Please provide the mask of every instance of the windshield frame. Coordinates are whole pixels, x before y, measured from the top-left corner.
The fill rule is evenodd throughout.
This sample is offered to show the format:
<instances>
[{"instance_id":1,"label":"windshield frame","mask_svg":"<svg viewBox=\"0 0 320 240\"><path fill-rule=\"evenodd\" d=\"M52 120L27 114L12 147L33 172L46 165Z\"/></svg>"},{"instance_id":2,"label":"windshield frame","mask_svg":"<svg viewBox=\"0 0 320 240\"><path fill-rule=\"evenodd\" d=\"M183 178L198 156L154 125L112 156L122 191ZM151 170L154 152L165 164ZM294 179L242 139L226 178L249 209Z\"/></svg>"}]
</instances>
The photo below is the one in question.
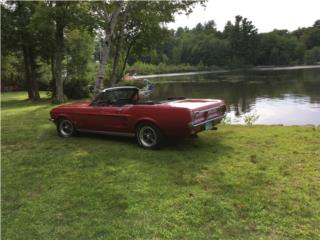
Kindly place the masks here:
<instances>
[{"instance_id":1,"label":"windshield frame","mask_svg":"<svg viewBox=\"0 0 320 240\"><path fill-rule=\"evenodd\" d=\"M121 106L129 104L134 104L136 103L134 99L134 98L137 94L139 97L139 89L137 88L133 88L129 87L131 88L116 88L106 89L99 93L90 104L92 106ZM113 98L120 97L120 95L118 96L116 96L117 92L125 92L123 91L129 92L128 94L128 98L124 98L112 99L113 96ZM110 96L110 100L106 99L106 101L99 101L99 97L100 99L102 95L107 95L109 94ZM114 96L111 95L114 94ZM130 93L131 91L131 95Z\"/></svg>"}]
</instances>

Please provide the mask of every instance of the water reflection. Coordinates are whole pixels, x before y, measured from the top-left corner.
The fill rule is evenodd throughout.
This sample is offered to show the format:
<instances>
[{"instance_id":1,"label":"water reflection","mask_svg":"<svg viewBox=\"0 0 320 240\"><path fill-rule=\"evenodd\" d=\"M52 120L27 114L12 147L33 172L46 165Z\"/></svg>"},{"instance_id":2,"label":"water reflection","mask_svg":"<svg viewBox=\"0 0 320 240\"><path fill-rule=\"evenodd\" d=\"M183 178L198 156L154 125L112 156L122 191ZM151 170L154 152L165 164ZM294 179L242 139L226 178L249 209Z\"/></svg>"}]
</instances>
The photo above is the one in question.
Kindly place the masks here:
<instances>
[{"instance_id":1,"label":"water reflection","mask_svg":"<svg viewBox=\"0 0 320 240\"><path fill-rule=\"evenodd\" d=\"M304 69L302 70L278 71L234 71L227 73L220 73L195 76L183 76L157 79L153 79L153 82L157 83L153 97L157 99L173 96L183 96L195 98L216 98L223 99L227 104L229 108L229 116L233 123L243 123L243 115L250 113L256 113L260 116L256 123L261 124L282 124L289 125L320 124L320 69Z\"/></svg>"}]
</instances>

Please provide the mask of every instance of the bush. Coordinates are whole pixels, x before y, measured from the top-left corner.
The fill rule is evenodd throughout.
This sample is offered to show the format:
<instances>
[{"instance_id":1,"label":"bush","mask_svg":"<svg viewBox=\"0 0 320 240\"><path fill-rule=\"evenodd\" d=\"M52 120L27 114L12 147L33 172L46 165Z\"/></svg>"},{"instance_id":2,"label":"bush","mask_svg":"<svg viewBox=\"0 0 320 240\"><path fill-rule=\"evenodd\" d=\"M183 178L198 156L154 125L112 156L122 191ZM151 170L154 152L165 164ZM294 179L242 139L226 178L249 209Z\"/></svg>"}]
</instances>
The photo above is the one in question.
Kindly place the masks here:
<instances>
[{"instance_id":1,"label":"bush","mask_svg":"<svg viewBox=\"0 0 320 240\"><path fill-rule=\"evenodd\" d=\"M72 79L74 80L69 81L64 84L64 92L68 98L73 99L78 99L85 98L89 96L89 92L88 83L86 80L76 80Z\"/></svg>"},{"instance_id":2,"label":"bush","mask_svg":"<svg viewBox=\"0 0 320 240\"><path fill-rule=\"evenodd\" d=\"M320 62L320 47L314 47L311 49L306 51L305 54L304 59L305 63L310 64L315 64L319 62Z\"/></svg>"},{"instance_id":3,"label":"bush","mask_svg":"<svg viewBox=\"0 0 320 240\"><path fill-rule=\"evenodd\" d=\"M251 113L249 113L245 115L244 116L244 121L246 125L250 126L254 124L258 119L260 116L255 112Z\"/></svg>"}]
</instances>

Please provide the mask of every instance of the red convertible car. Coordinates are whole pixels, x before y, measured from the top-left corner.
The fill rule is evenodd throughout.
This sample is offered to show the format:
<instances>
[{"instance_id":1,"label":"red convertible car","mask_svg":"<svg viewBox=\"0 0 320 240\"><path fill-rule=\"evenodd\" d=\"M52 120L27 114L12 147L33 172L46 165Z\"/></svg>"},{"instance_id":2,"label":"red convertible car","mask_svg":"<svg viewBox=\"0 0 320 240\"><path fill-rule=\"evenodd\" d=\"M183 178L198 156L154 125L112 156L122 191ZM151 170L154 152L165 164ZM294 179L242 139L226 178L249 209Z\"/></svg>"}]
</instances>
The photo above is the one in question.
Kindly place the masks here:
<instances>
[{"instance_id":1,"label":"red convertible car","mask_svg":"<svg viewBox=\"0 0 320 240\"><path fill-rule=\"evenodd\" d=\"M159 147L165 138L180 138L195 135L200 131L213 129L214 125L218 124L225 115L226 107L222 100L208 99L196 99L174 98L156 102L142 100L137 87L126 86L124 87L118 87L108 88L102 91L92 102L76 103L61 105L51 110L50 115L50 119L56 124L58 134L62 137L69 137L78 132L86 132L135 137L140 146L153 149Z\"/></svg>"}]
</instances>

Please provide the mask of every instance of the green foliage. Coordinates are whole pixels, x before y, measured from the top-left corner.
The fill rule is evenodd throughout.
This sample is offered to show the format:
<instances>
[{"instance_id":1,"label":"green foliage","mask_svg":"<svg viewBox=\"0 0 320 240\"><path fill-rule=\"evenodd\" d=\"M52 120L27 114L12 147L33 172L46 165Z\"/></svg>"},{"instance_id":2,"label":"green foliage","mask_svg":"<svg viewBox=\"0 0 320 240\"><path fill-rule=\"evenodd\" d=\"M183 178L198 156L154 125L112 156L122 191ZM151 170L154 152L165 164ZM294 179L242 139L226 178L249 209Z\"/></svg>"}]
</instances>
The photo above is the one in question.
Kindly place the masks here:
<instances>
[{"instance_id":1,"label":"green foliage","mask_svg":"<svg viewBox=\"0 0 320 240\"><path fill-rule=\"evenodd\" d=\"M270 33L260 34L261 41L259 51L259 58L258 63L261 65L287 65L301 63L303 59L303 53L304 51L302 43L300 43L296 37L291 35L288 32L274 31Z\"/></svg>"},{"instance_id":2,"label":"green foliage","mask_svg":"<svg viewBox=\"0 0 320 240\"><path fill-rule=\"evenodd\" d=\"M75 29L70 31L66 35L66 55L65 59L66 71L66 78L64 82L65 87L65 91L64 91L68 98L78 99L81 98L88 97L88 85L94 81L96 71L93 57L94 55L95 45L94 38L91 34L84 30Z\"/></svg>"},{"instance_id":3,"label":"green foliage","mask_svg":"<svg viewBox=\"0 0 320 240\"><path fill-rule=\"evenodd\" d=\"M23 74L24 72L22 64L21 56L18 54L13 53L9 53L5 55L1 55L1 83L2 87L10 86L11 87L15 86L16 87L21 87L24 85L23 78Z\"/></svg>"},{"instance_id":4,"label":"green foliage","mask_svg":"<svg viewBox=\"0 0 320 240\"><path fill-rule=\"evenodd\" d=\"M231 118L232 117L226 116L222 119L221 124L226 125L232 124L230 123L232 122Z\"/></svg>"},{"instance_id":5,"label":"green foliage","mask_svg":"<svg viewBox=\"0 0 320 240\"><path fill-rule=\"evenodd\" d=\"M320 28L319 26L315 26L315 27L308 29L308 30L305 34L304 39L305 37L305 43L307 48L310 49L311 49L316 46L320 46Z\"/></svg>"},{"instance_id":6,"label":"green foliage","mask_svg":"<svg viewBox=\"0 0 320 240\"><path fill-rule=\"evenodd\" d=\"M52 79L51 73L51 66L49 63L45 62L40 58L38 58L37 62L39 78L39 83L43 86L40 86L41 91L42 90L46 90L49 89L49 86Z\"/></svg>"},{"instance_id":7,"label":"green foliage","mask_svg":"<svg viewBox=\"0 0 320 240\"><path fill-rule=\"evenodd\" d=\"M235 16L235 23L228 22L225 27L223 34L229 42L230 46L231 56L231 60L230 64L234 66L245 65L250 64L254 64L256 60L257 51L256 51L258 44L258 37L257 30L250 20L249 21L241 16Z\"/></svg>"},{"instance_id":8,"label":"green foliage","mask_svg":"<svg viewBox=\"0 0 320 240\"><path fill-rule=\"evenodd\" d=\"M78 137L63 139L57 136L55 126L47 120L49 111L52 107L49 100L44 100L38 103L24 101L27 97L26 93L2 94L1 118L2 122L2 152L1 233L2 239L106 239L248 239L319 239L320 194L319 175L320 151L320 128L306 127L254 126L250 127L231 125L219 126L217 131L200 133L198 138L179 142L173 142L160 151L147 151L138 147L133 140L82 134Z\"/></svg>"},{"instance_id":9,"label":"green foliage","mask_svg":"<svg viewBox=\"0 0 320 240\"><path fill-rule=\"evenodd\" d=\"M318 46L306 51L305 54L304 59L307 64L313 64L320 63L320 46Z\"/></svg>"},{"instance_id":10,"label":"green foliage","mask_svg":"<svg viewBox=\"0 0 320 240\"><path fill-rule=\"evenodd\" d=\"M150 63L155 63L164 62L168 64L181 64L181 63L193 65L201 65L210 66L214 65L221 66L227 64L226 60L229 52L229 47L228 42L218 37L213 23L204 25L198 24L196 28L191 31L182 29L178 29L177 33L172 32L168 32L169 36L165 39L163 44L157 48L157 56L159 56L158 62L146 61L146 59L153 59L150 54L140 59L145 62Z\"/></svg>"},{"instance_id":11,"label":"green foliage","mask_svg":"<svg viewBox=\"0 0 320 240\"><path fill-rule=\"evenodd\" d=\"M246 125L251 126L257 121L260 116L256 113L247 113L249 114L245 114L244 117L244 121Z\"/></svg>"},{"instance_id":12,"label":"green foliage","mask_svg":"<svg viewBox=\"0 0 320 240\"><path fill-rule=\"evenodd\" d=\"M310 62L310 50L307 54L306 51L316 46L320 46L319 37L320 29L315 22L314 27L299 29L293 32L289 32L286 30L275 30L269 33L264 33L258 34L257 30L252 22L240 16L237 16L234 23L230 22L227 23L223 32L218 31L215 27L214 22L209 22L204 24L198 23L194 29L182 28L178 28L176 32L167 31L166 36L162 41L160 45L152 48L142 55L134 53L129 62L131 64L137 61L156 64L162 63L171 64L179 64L181 63L193 65L203 64L205 66L221 66L236 67L256 65L287 65L300 64Z\"/></svg>"}]
</instances>

